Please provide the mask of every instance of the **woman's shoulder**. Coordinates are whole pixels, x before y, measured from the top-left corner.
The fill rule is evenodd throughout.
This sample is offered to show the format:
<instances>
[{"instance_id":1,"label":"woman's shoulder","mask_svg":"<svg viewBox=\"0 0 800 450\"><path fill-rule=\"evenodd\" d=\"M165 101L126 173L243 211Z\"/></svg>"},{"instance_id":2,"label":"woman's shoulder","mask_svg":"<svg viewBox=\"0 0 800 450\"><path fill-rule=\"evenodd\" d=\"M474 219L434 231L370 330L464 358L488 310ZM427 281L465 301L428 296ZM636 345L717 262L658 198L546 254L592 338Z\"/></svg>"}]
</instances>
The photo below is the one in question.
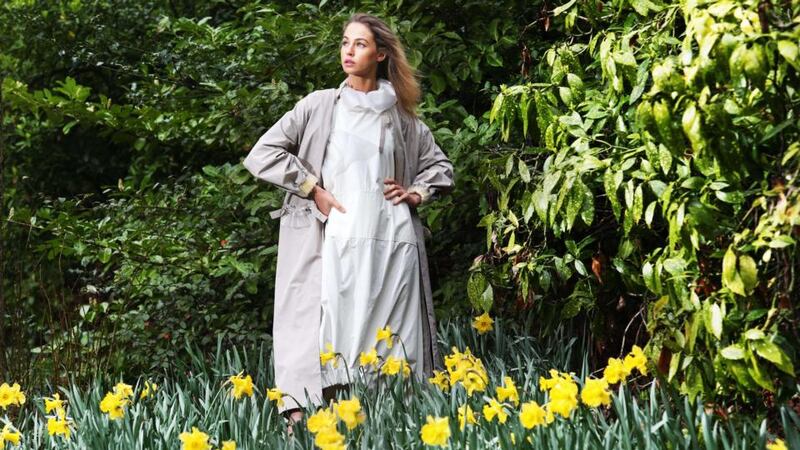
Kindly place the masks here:
<instances>
[{"instance_id":1,"label":"woman's shoulder","mask_svg":"<svg viewBox=\"0 0 800 450\"><path fill-rule=\"evenodd\" d=\"M309 103L317 103L328 100L331 100L335 94L336 90L335 88L326 88L322 89L313 90L300 100Z\"/></svg>"}]
</instances>

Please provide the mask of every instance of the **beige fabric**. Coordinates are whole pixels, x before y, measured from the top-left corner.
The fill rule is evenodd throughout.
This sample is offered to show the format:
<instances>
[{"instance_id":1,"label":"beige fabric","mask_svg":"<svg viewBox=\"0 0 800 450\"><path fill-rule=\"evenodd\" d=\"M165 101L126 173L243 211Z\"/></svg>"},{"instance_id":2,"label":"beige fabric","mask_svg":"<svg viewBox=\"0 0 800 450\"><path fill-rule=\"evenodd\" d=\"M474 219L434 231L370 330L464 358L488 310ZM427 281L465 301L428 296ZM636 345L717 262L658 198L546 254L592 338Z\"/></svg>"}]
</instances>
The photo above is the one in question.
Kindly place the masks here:
<instances>
[{"instance_id":1,"label":"beige fabric","mask_svg":"<svg viewBox=\"0 0 800 450\"><path fill-rule=\"evenodd\" d=\"M282 208L271 213L272 218L281 218L274 304L275 310L273 328L275 378L277 387L297 399L300 404L288 399L280 411L299 406L312 406L306 401L307 395L313 404L321 400L321 379L319 361L320 286L321 272L320 255L324 223L327 219L306 196L310 190L308 180L316 178L323 187L320 170L331 133L334 107L344 82L336 89L317 90L307 95L260 137L242 163L253 175L287 191ZM393 106L389 123L398 151L394 152L396 179L406 187L414 186L416 192L425 192L423 202L451 191L454 182L452 165L435 142L429 129L420 119L408 117ZM442 364L435 338L436 327L427 259L424 242L425 230L416 212L412 208L412 220L417 239L424 300L422 304L424 353L423 370L428 375Z\"/></svg>"}]
</instances>

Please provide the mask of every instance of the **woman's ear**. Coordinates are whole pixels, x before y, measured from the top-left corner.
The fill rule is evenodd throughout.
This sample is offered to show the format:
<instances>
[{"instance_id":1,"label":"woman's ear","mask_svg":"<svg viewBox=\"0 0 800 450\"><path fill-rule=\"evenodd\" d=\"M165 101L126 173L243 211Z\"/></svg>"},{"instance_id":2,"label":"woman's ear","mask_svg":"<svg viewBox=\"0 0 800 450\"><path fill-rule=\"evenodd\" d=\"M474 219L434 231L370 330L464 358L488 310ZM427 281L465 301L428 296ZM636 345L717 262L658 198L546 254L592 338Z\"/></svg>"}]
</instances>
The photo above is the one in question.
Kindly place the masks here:
<instances>
[{"instance_id":1,"label":"woman's ear","mask_svg":"<svg viewBox=\"0 0 800 450\"><path fill-rule=\"evenodd\" d=\"M381 52L379 48L379 52L377 54L377 61L380 62L384 61L384 60L386 57L386 53L382 51Z\"/></svg>"}]
</instances>

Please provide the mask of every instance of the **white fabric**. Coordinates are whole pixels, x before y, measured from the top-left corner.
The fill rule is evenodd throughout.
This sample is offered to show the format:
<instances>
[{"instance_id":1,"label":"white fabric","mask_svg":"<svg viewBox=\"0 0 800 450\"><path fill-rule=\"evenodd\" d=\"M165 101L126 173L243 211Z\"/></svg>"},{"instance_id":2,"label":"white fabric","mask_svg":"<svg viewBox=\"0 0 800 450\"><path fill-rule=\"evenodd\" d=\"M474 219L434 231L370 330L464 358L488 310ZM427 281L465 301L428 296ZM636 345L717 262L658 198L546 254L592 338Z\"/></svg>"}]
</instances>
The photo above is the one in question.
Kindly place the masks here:
<instances>
[{"instance_id":1,"label":"white fabric","mask_svg":"<svg viewBox=\"0 0 800 450\"><path fill-rule=\"evenodd\" d=\"M407 358L413 374L421 379L423 347L421 300L422 293L416 237L407 203L394 205L383 197L384 179L394 175L394 144L389 130L384 133L384 148L380 151L382 117L396 102L394 90L387 80L379 79L379 89L364 93L345 86L335 110L335 125L321 170L325 186L346 209L346 214L332 209L326 223L322 254L320 351L326 351L326 344L330 343L335 351L342 354L345 361L338 360L338 369L329 364L322 368L322 385L343 384L355 379L359 366L359 355L376 346L376 330L388 325L401 336L405 349L397 342L390 351L383 342L377 346L378 355Z\"/></svg>"}]
</instances>

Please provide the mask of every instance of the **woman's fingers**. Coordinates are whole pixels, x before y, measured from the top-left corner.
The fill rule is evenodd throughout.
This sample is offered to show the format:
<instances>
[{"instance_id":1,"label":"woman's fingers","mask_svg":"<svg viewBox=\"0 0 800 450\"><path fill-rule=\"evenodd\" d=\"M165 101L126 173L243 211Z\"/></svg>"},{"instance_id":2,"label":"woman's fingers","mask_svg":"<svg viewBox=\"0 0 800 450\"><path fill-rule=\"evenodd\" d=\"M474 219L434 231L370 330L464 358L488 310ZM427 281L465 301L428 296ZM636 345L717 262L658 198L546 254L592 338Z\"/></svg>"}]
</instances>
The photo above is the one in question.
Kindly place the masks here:
<instances>
[{"instance_id":1,"label":"woman's fingers","mask_svg":"<svg viewBox=\"0 0 800 450\"><path fill-rule=\"evenodd\" d=\"M332 206L342 213L346 213L346 211L344 207L334 198L332 198L333 202L332 201Z\"/></svg>"},{"instance_id":2,"label":"woman's fingers","mask_svg":"<svg viewBox=\"0 0 800 450\"><path fill-rule=\"evenodd\" d=\"M345 209L331 193L330 196L330 204L329 202L330 207L335 208L342 213L346 213Z\"/></svg>"},{"instance_id":3,"label":"woman's fingers","mask_svg":"<svg viewBox=\"0 0 800 450\"><path fill-rule=\"evenodd\" d=\"M394 178L388 177L384 179L384 184L397 184L397 182Z\"/></svg>"},{"instance_id":4,"label":"woman's fingers","mask_svg":"<svg viewBox=\"0 0 800 450\"><path fill-rule=\"evenodd\" d=\"M390 199L398 195L401 195L404 191L402 187L402 186L395 184L396 185L392 185L384 191L384 194L386 199Z\"/></svg>"},{"instance_id":5,"label":"woman's fingers","mask_svg":"<svg viewBox=\"0 0 800 450\"><path fill-rule=\"evenodd\" d=\"M397 205L403 201L407 198L408 198L410 194L408 192L404 192L402 195L394 199L393 204L396 205Z\"/></svg>"}]
</instances>

